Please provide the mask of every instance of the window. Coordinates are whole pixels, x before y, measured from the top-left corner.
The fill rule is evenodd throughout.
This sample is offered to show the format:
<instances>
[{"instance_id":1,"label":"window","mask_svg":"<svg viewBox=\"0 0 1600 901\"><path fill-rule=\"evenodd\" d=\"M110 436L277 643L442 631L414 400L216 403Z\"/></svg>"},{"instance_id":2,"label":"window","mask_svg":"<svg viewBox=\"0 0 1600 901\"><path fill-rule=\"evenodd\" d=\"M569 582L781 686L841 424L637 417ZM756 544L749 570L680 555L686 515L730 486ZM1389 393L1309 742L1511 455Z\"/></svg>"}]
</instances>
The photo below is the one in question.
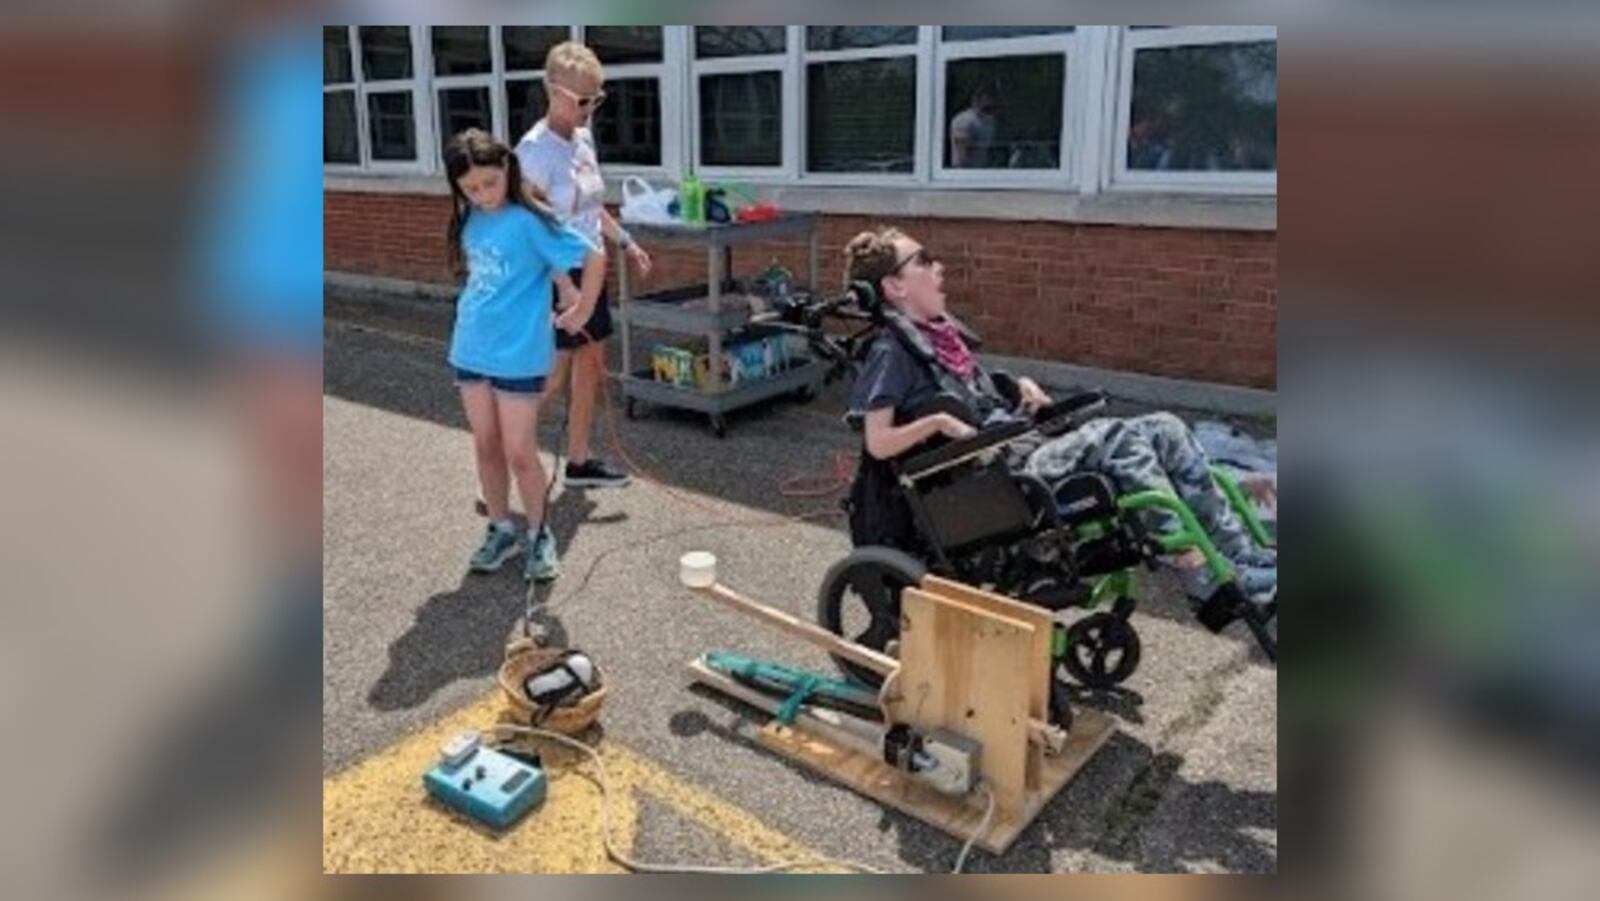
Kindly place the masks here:
<instances>
[{"instance_id":1,"label":"window","mask_svg":"<svg viewBox=\"0 0 1600 901\"><path fill-rule=\"evenodd\" d=\"M1068 177L1072 135L1068 127L1067 100L1076 84L1069 65L1077 53L1074 26L975 27L943 27L935 56L937 84L935 174L941 181L1064 184Z\"/></svg>"},{"instance_id":2,"label":"window","mask_svg":"<svg viewBox=\"0 0 1600 901\"><path fill-rule=\"evenodd\" d=\"M502 30L503 47L505 66L508 72L519 70L534 71L543 69L548 52L552 47L571 38L571 29L567 26L505 26Z\"/></svg>"},{"instance_id":3,"label":"window","mask_svg":"<svg viewBox=\"0 0 1600 901\"><path fill-rule=\"evenodd\" d=\"M793 26L327 26L323 30L324 163L331 170L438 172L443 141L466 127L483 128L514 144L547 110L544 58L561 41L580 40L595 50L605 66L607 98L592 120L599 156L613 182L633 173L672 179L694 170L712 179L784 183L1025 189L1091 194L1112 189L1267 194L1276 192L1276 28L1245 26Z\"/></svg>"},{"instance_id":4,"label":"window","mask_svg":"<svg viewBox=\"0 0 1600 901\"><path fill-rule=\"evenodd\" d=\"M351 61L349 26L324 26L323 35L324 120L323 126L324 163L357 165L361 163L354 71Z\"/></svg>"},{"instance_id":5,"label":"window","mask_svg":"<svg viewBox=\"0 0 1600 901\"><path fill-rule=\"evenodd\" d=\"M468 128L478 128L494 134L492 111L490 107L490 89L486 87L444 89L438 92L438 101L441 141Z\"/></svg>"},{"instance_id":6,"label":"window","mask_svg":"<svg viewBox=\"0 0 1600 901\"><path fill-rule=\"evenodd\" d=\"M323 135L325 164L361 167L414 169L418 163L417 86L413 33L409 26L324 26L323 35L324 113Z\"/></svg>"},{"instance_id":7,"label":"window","mask_svg":"<svg viewBox=\"0 0 1600 901\"><path fill-rule=\"evenodd\" d=\"M695 57L702 60L729 57L774 55L785 54L787 47L787 26L727 27L695 26Z\"/></svg>"},{"instance_id":8,"label":"window","mask_svg":"<svg viewBox=\"0 0 1600 901\"><path fill-rule=\"evenodd\" d=\"M1122 50L1115 182L1135 186L1273 189L1276 185L1276 31L1272 28L1228 27L1182 27L1129 31Z\"/></svg>"},{"instance_id":9,"label":"window","mask_svg":"<svg viewBox=\"0 0 1600 901\"><path fill-rule=\"evenodd\" d=\"M405 80L412 78L412 58L410 30L407 26L363 26L359 28L362 52L363 72L366 81Z\"/></svg>"},{"instance_id":10,"label":"window","mask_svg":"<svg viewBox=\"0 0 1600 901\"><path fill-rule=\"evenodd\" d=\"M918 62L918 28L914 26L806 26L806 133L805 171L810 173L913 174L917 168Z\"/></svg>"},{"instance_id":11,"label":"window","mask_svg":"<svg viewBox=\"0 0 1600 901\"><path fill-rule=\"evenodd\" d=\"M942 30L942 39L947 42L991 39L1073 32L1074 28L1070 26L944 26Z\"/></svg>"},{"instance_id":12,"label":"window","mask_svg":"<svg viewBox=\"0 0 1600 901\"><path fill-rule=\"evenodd\" d=\"M751 169L786 174L792 171L792 153L785 149L784 114L794 106L785 96L792 88L787 26L737 27L696 26L693 30L695 93L693 111L698 166L734 170Z\"/></svg>"},{"instance_id":13,"label":"window","mask_svg":"<svg viewBox=\"0 0 1600 901\"><path fill-rule=\"evenodd\" d=\"M505 70L504 79L504 99L508 126L504 136L514 144L545 114L548 102L542 77L535 73L542 72L549 49L572 38L572 29L568 26L506 26L500 29Z\"/></svg>"},{"instance_id":14,"label":"window","mask_svg":"<svg viewBox=\"0 0 1600 901\"><path fill-rule=\"evenodd\" d=\"M944 105L945 115L944 167L949 168L982 169L1060 169L1061 161L1065 59L1061 54L953 61L946 66Z\"/></svg>"},{"instance_id":15,"label":"window","mask_svg":"<svg viewBox=\"0 0 1600 901\"><path fill-rule=\"evenodd\" d=\"M607 99L594 114L592 120L593 133L602 163L622 163L656 167L661 162L662 140L661 102L658 78L613 79L608 76L606 85Z\"/></svg>"},{"instance_id":16,"label":"window","mask_svg":"<svg viewBox=\"0 0 1600 901\"><path fill-rule=\"evenodd\" d=\"M665 29L660 26L581 26L579 38L597 54L606 70L606 100L593 115L592 127L601 163L608 166L655 168L666 166L676 169L677 153L667 153L669 132L676 141L681 129L668 127L665 102L670 90L675 110L683 102L681 88L670 88L664 74L667 42Z\"/></svg>"},{"instance_id":17,"label":"window","mask_svg":"<svg viewBox=\"0 0 1600 901\"><path fill-rule=\"evenodd\" d=\"M360 159L355 98L355 91L324 91L324 121L323 126L324 162L359 165Z\"/></svg>"},{"instance_id":18,"label":"window","mask_svg":"<svg viewBox=\"0 0 1600 901\"><path fill-rule=\"evenodd\" d=\"M712 75L703 76L700 81L700 119L701 163L708 166L778 166L782 164L782 72L759 72Z\"/></svg>"},{"instance_id":19,"label":"window","mask_svg":"<svg viewBox=\"0 0 1600 901\"><path fill-rule=\"evenodd\" d=\"M434 67L434 74L438 76L484 74L493 71L489 43L489 27L434 26L432 30L432 44Z\"/></svg>"},{"instance_id":20,"label":"window","mask_svg":"<svg viewBox=\"0 0 1600 901\"><path fill-rule=\"evenodd\" d=\"M883 47L898 45L914 45L917 41L917 26L807 26L807 49L817 51Z\"/></svg>"},{"instance_id":21,"label":"window","mask_svg":"<svg viewBox=\"0 0 1600 901\"><path fill-rule=\"evenodd\" d=\"M493 41L492 29L488 26L436 26L429 28L438 141L440 152L451 137L468 128L478 128L490 133L504 136L493 106L497 82L492 49Z\"/></svg>"},{"instance_id":22,"label":"window","mask_svg":"<svg viewBox=\"0 0 1600 901\"><path fill-rule=\"evenodd\" d=\"M548 101L542 78L533 78L514 80L507 79L505 90L509 128L507 132L508 140L515 143L546 113Z\"/></svg>"},{"instance_id":23,"label":"window","mask_svg":"<svg viewBox=\"0 0 1600 901\"><path fill-rule=\"evenodd\" d=\"M416 159L415 123L411 92L386 92L367 94L371 153L372 160L404 161Z\"/></svg>"},{"instance_id":24,"label":"window","mask_svg":"<svg viewBox=\"0 0 1600 901\"><path fill-rule=\"evenodd\" d=\"M586 26L585 31L585 43L599 58L603 65L608 68L615 65L663 62L663 29L658 26Z\"/></svg>"}]
</instances>

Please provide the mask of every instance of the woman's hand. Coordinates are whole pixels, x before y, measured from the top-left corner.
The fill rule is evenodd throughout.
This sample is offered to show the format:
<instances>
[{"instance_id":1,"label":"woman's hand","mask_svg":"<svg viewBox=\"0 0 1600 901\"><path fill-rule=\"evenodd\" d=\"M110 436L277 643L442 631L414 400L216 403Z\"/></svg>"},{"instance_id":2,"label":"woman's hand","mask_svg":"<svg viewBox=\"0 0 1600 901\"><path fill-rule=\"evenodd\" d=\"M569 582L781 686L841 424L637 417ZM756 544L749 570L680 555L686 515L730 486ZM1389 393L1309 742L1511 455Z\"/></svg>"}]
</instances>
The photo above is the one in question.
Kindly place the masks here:
<instances>
[{"instance_id":1,"label":"woman's hand","mask_svg":"<svg viewBox=\"0 0 1600 901\"><path fill-rule=\"evenodd\" d=\"M1038 384L1028 377L1022 377L1017 379L1023 409L1030 414L1052 403L1052 398L1040 388Z\"/></svg>"},{"instance_id":2,"label":"woman's hand","mask_svg":"<svg viewBox=\"0 0 1600 901\"><path fill-rule=\"evenodd\" d=\"M556 283L558 298L557 309L563 312L571 310L581 302L581 293L569 277L560 280Z\"/></svg>"},{"instance_id":3,"label":"woman's hand","mask_svg":"<svg viewBox=\"0 0 1600 901\"><path fill-rule=\"evenodd\" d=\"M625 251L629 260L637 270L641 278L649 276L653 264L650 255L637 243L631 243Z\"/></svg>"}]
</instances>

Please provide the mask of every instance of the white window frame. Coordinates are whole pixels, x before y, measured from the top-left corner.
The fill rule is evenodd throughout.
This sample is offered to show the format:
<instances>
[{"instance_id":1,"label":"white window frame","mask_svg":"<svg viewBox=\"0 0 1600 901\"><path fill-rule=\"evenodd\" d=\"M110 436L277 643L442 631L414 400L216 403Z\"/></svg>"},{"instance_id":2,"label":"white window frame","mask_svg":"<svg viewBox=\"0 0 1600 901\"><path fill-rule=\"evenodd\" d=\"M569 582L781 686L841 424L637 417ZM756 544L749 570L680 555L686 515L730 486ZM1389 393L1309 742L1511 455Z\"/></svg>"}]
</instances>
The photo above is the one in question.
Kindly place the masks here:
<instances>
[{"instance_id":1,"label":"white window frame","mask_svg":"<svg viewBox=\"0 0 1600 901\"><path fill-rule=\"evenodd\" d=\"M506 65L502 25L494 25L492 36L492 51L494 71L497 81L494 97L494 106L496 113L497 129L495 133L514 147L523 135L510 133L511 122L506 94L508 85L513 82L527 81L537 83L539 90L545 90L545 68L510 70ZM577 30L575 26L565 26L568 30L569 39L576 39Z\"/></svg>"},{"instance_id":2,"label":"white window frame","mask_svg":"<svg viewBox=\"0 0 1600 901\"><path fill-rule=\"evenodd\" d=\"M355 120L353 126L356 139L357 160L353 163L323 161L324 172L331 174L354 174L364 171L363 162L366 158L364 147L366 137L363 125L364 109L360 91L361 77L359 51L353 26L340 26L325 26L325 28L342 28L346 31L347 61L350 71L350 80L346 82L330 83L323 81L324 109L326 104L326 95L334 93L349 93L353 99L352 107Z\"/></svg>"},{"instance_id":3,"label":"white window frame","mask_svg":"<svg viewBox=\"0 0 1600 901\"><path fill-rule=\"evenodd\" d=\"M421 174L430 171L426 149L435 130L430 126L424 127L422 111L431 110L432 104L426 93L427 78L422 77L424 63L431 64L431 55L418 46L424 36L422 26L408 26L412 59L412 77L408 79L367 80L362 65L359 26L346 25L351 57L352 82L333 85L324 84L324 93L347 91L355 88L359 164L324 163L324 170L331 174ZM367 97L372 94L400 93L409 90L412 95L413 127L417 158L410 161L374 160L371 153L370 119Z\"/></svg>"},{"instance_id":4,"label":"white window frame","mask_svg":"<svg viewBox=\"0 0 1600 901\"><path fill-rule=\"evenodd\" d=\"M684 82L681 76L687 51L685 36L686 26L662 26L663 47L663 61L656 63L604 64L607 82L641 78L654 78L658 81L659 113L661 128L661 160L659 165L651 166L605 161L602 154L601 162L608 181L620 181L631 175L660 178L671 174L675 179L684 169ZM594 26L575 26L577 33L575 39L586 43L587 29Z\"/></svg>"},{"instance_id":5,"label":"white window frame","mask_svg":"<svg viewBox=\"0 0 1600 901\"><path fill-rule=\"evenodd\" d=\"M1127 138L1130 125L1134 57L1137 51L1154 48L1214 45L1279 40L1274 26L1177 26L1163 29L1137 30L1122 28L1117 29L1115 53L1111 56L1117 68L1114 115L1114 125L1106 136L1106 183L1111 190L1181 192L1219 194L1277 194L1277 172L1155 172L1127 169Z\"/></svg>"},{"instance_id":6,"label":"white window frame","mask_svg":"<svg viewBox=\"0 0 1600 901\"><path fill-rule=\"evenodd\" d=\"M433 33L434 25L426 28L429 87L428 92L435 135L434 148L430 155L437 171L442 172L442 143L444 136L440 134L442 106L439 101L439 91L464 88L487 88L489 93L491 122L490 133L504 138L508 124L502 86L503 59L500 26L485 26L489 32L490 71L486 73L440 76L434 74Z\"/></svg>"},{"instance_id":7,"label":"white window frame","mask_svg":"<svg viewBox=\"0 0 1600 901\"><path fill-rule=\"evenodd\" d=\"M1081 26L1065 33L970 40L944 41L942 34L943 26L930 26L934 34L932 143L930 147L933 183L970 187L992 187L1001 188L1031 186L1069 188L1075 169L1076 148L1081 144L1072 113L1082 104L1079 100L1077 68L1080 63ZM948 118L946 105L948 64L966 59L1002 59L1010 56L1058 55L1063 57L1062 125L1060 135L1060 159L1057 168L1012 170L1007 168L968 169L947 167L944 162L948 139L946 124Z\"/></svg>"},{"instance_id":8,"label":"white window frame","mask_svg":"<svg viewBox=\"0 0 1600 901\"><path fill-rule=\"evenodd\" d=\"M791 26L791 40L798 30L799 52L796 115L798 121L797 136L797 181L806 184L824 186L912 186L927 183L929 172L928 132L932 114L929 92L935 26L917 26L917 37L912 43L840 50L812 51L805 45L805 26ZM910 56L914 61L914 79L915 105L913 121L913 170L909 173L859 173L811 172L807 170L804 149L809 135L808 104L809 66L815 63L842 62L895 59Z\"/></svg>"},{"instance_id":9,"label":"white window frame","mask_svg":"<svg viewBox=\"0 0 1600 901\"><path fill-rule=\"evenodd\" d=\"M785 53L696 60L692 26L662 26L663 62L607 65L607 79L657 78L661 105L662 157L658 167L605 163L607 177L616 183L631 175L673 182L691 170L707 177L775 186L1030 190L1087 196L1105 192L1159 192L1243 196L1276 195L1277 173L1131 172L1126 167L1126 138L1131 110L1133 53L1143 48L1277 40L1276 27L1192 26L1133 31L1123 26L1076 26L1073 33L943 42L939 25L919 26L914 44L818 51L807 50L805 25L787 25ZM955 170L944 166L947 65L957 60L1058 52L1066 54L1061 167L1047 170ZM506 98L507 85L520 80L544 84L544 69L506 70L502 25L490 25L491 74L434 77L431 26L410 26L414 78L370 83L363 77L358 26L348 26L352 82L323 86L324 93L354 91L359 164L323 163L328 175L436 175L440 173L437 90L459 87L489 87L494 133L514 144ZM915 59L914 163L911 173L814 173L806 171L808 66L817 63L901 58ZM774 167L702 166L699 130L699 80L708 74L779 71L782 78L782 165ZM371 93L411 89L419 159L405 162L371 160L367 97ZM590 26L567 27L571 39L583 41Z\"/></svg>"},{"instance_id":10,"label":"white window frame","mask_svg":"<svg viewBox=\"0 0 1600 901\"><path fill-rule=\"evenodd\" d=\"M795 41L804 39L803 26L785 26L785 51L777 54L759 54L701 59L695 57L694 26L683 26L686 33L686 46L689 68L687 79L688 112L686 128L691 150L689 156L698 174L715 179L753 179L794 181L798 173L800 149L798 130L793 124L799 101L798 66L801 55ZM700 82L702 77L729 74L755 74L777 72L780 76L780 163L775 166L710 166L703 163L703 148L700 133Z\"/></svg>"}]
</instances>

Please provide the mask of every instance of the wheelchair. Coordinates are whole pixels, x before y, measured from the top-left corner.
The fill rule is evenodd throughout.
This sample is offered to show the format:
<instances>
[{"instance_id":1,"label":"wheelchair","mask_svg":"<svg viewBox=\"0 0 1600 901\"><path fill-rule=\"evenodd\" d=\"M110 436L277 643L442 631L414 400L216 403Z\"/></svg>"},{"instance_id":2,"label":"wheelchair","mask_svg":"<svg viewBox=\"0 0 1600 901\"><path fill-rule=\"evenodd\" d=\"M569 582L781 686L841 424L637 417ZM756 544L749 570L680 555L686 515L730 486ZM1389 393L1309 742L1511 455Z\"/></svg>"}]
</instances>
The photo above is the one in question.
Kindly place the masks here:
<instances>
[{"instance_id":1,"label":"wheelchair","mask_svg":"<svg viewBox=\"0 0 1600 901\"><path fill-rule=\"evenodd\" d=\"M1140 564L1153 568L1158 557L1194 549L1203 555L1218 588L1194 610L1199 621L1214 633L1243 620L1269 660L1276 661L1276 601L1261 606L1242 595L1231 568L1182 499L1167 490L1119 494L1111 479L1099 473L1075 473L1051 484L1007 465L1011 446L1065 434L1104 407L1104 396L1096 392L1075 395L1028 416L1020 414L1020 393L1013 378L991 372L996 390L1014 409L1012 415L980 424L970 404L944 391L908 418L946 411L979 429L962 440L932 439L892 461L877 461L864 451L846 508L851 517L853 551L829 568L818 593L817 621L836 635L893 655L900 628L900 592L931 572L1051 610L1055 619L1052 707L1058 716L1069 717L1065 676L1090 689L1108 689L1130 678L1140 662L1141 641L1129 618L1135 608L1134 571ZM805 336L814 353L830 362L830 380L855 373L872 341L886 328L902 340L916 340L909 325L879 301L873 285L857 282L839 297L817 300L799 296L766 318ZM1215 468L1212 477L1260 546L1276 545L1235 482ZM1152 534L1140 513L1167 510L1181 525L1176 532ZM878 675L847 660L834 658L846 675L870 686L882 681ZM857 321L861 327L843 334L826 328L830 320Z\"/></svg>"}]
</instances>

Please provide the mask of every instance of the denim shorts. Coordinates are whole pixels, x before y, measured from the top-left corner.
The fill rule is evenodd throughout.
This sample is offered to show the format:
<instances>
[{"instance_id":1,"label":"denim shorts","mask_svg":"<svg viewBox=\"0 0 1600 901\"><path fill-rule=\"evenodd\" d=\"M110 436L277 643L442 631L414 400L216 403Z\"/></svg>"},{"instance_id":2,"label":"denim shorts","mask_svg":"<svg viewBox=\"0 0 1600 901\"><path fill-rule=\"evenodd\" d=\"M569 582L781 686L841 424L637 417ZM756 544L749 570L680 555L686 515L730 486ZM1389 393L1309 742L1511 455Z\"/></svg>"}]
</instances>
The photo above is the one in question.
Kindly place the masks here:
<instances>
[{"instance_id":1,"label":"denim shorts","mask_svg":"<svg viewBox=\"0 0 1600 901\"><path fill-rule=\"evenodd\" d=\"M456 368L454 371L457 384L466 384L487 381L497 391L516 394L539 394L544 390L546 378L542 376L523 378L504 378L488 376L473 371Z\"/></svg>"}]
</instances>

